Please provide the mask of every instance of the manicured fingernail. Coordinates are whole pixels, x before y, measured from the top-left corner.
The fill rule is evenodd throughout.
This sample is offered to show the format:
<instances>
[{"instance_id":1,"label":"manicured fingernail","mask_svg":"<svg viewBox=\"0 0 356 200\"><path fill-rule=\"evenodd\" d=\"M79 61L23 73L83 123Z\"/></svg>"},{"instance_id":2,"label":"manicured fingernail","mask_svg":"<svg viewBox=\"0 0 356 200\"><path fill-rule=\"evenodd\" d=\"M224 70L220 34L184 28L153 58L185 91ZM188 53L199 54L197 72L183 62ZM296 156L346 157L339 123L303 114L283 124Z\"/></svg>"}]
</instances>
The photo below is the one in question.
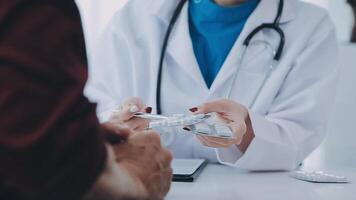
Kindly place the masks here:
<instances>
[{"instance_id":1,"label":"manicured fingernail","mask_svg":"<svg viewBox=\"0 0 356 200\"><path fill-rule=\"evenodd\" d=\"M136 105L132 105L130 108L130 112L134 113L139 111L139 109Z\"/></svg>"},{"instance_id":2,"label":"manicured fingernail","mask_svg":"<svg viewBox=\"0 0 356 200\"><path fill-rule=\"evenodd\" d=\"M152 107L147 107L146 109L145 107L145 112L148 113L152 113Z\"/></svg>"},{"instance_id":3,"label":"manicured fingernail","mask_svg":"<svg viewBox=\"0 0 356 200\"><path fill-rule=\"evenodd\" d=\"M195 112L199 110L197 109L199 108L195 107L188 110L192 111L190 112Z\"/></svg>"},{"instance_id":4,"label":"manicured fingernail","mask_svg":"<svg viewBox=\"0 0 356 200\"><path fill-rule=\"evenodd\" d=\"M185 127L182 129L186 131L191 131L189 128Z\"/></svg>"}]
</instances>

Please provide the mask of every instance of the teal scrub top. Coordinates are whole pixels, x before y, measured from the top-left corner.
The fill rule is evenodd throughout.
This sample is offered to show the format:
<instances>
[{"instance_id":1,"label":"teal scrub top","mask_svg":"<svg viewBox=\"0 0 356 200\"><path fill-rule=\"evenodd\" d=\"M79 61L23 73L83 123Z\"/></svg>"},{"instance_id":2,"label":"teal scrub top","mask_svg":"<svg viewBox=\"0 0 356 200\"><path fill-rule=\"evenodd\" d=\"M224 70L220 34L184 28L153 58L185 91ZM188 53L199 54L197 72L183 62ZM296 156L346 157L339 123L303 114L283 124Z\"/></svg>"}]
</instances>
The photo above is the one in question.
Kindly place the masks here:
<instances>
[{"instance_id":1,"label":"teal scrub top","mask_svg":"<svg viewBox=\"0 0 356 200\"><path fill-rule=\"evenodd\" d=\"M224 63L235 42L241 33L246 22L249 17L258 5L259 0L249 0L242 4L235 6L231 6L227 7L216 4L213 0L189 0L189 24L190 34L196 59L199 65L202 74L208 87L210 88L214 80Z\"/></svg>"}]
</instances>

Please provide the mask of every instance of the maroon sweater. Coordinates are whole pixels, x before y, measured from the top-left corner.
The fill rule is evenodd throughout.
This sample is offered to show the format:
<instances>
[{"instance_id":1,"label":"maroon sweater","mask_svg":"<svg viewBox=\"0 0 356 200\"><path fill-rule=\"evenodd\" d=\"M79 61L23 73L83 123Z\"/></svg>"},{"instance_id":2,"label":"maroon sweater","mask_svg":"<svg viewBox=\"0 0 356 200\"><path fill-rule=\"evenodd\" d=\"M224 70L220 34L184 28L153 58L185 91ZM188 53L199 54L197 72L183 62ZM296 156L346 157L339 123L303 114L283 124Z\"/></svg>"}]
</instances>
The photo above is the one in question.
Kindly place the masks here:
<instances>
[{"instance_id":1,"label":"maroon sweater","mask_svg":"<svg viewBox=\"0 0 356 200\"><path fill-rule=\"evenodd\" d=\"M355 21L351 36L351 42L352 42L356 43L356 0L348 0L348 2L350 5L352 7Z\"/></svg>"},{"instance_id":2,"label":"maroon sweater","mask_svg":"<svg viewBox=\"0 0 356 200\"><path fill-rule=\"evenodd\" d=\"M95 106L89 102L83 95L83 90L87 76L85 47L79 13L73 0L0 0L0 200L78 200L89 190L103 168L105 163L106 153L100 127L95 114Z\"/></svg>"}]
</instances>

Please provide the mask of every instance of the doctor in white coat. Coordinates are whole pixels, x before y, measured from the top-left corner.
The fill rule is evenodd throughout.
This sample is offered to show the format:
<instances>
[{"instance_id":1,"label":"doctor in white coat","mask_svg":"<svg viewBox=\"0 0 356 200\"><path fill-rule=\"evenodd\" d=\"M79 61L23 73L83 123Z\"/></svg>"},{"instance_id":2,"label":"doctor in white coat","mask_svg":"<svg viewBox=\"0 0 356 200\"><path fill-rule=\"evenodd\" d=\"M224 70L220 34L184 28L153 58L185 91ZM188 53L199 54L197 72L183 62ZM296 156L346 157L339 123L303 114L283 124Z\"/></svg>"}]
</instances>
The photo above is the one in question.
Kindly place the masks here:
<instances>
[{"instance_id":1,"label":"doctor in white coat","mask_svg":"<svg viewBox=\"0 0 356 200\"><path fill-rule=\"evenodd\" d=\"M270 47L277 48L280 39L275 31L265 29L255 34L243 57L243 43L246 38L255 28L264 23L273 23L280 4L280 0L261 0L246 21L241 32L234 42L219 71L209 86L198 63L190 30L189 17L189 4L202 2L193 0L184 4L170 35L162 67L160 105L163 114L172 114L186 112L189 108L193 113L208 112L218 112L234 131L237 140L222 140L205 137L197 137L180 129L173 129L162 133L163 141L176 158L205 158L212 162L217 162L243 169L254 170L293 170L323 141L335 92L337 77L337 45L334 27L326 11L318 7L296 0L284 0L283 11L278 23L285 36L285 45L280 59L269 75L269 65L272 59ZM151 111L145 105L153 106L153 112L157 112L157 81L160 57L164 37L173 14L179 2L178 0L132 0L115 15L90 58L89 81L85 92L91 100L98 103L98 115L101 122L119 126L127 126L134 129L143 129L148 123L131 116L129 107L135 104L140 110ZM237 0L215 0L215 3L225 7L232 3L242 3ZM121 113L113 114L113 110L117 109L119 105L124 105ZM226 99L229 88L232 88L230 97ZM125 102L128 97L139 97L130 100Z\"/></svg>"}]
</instances>

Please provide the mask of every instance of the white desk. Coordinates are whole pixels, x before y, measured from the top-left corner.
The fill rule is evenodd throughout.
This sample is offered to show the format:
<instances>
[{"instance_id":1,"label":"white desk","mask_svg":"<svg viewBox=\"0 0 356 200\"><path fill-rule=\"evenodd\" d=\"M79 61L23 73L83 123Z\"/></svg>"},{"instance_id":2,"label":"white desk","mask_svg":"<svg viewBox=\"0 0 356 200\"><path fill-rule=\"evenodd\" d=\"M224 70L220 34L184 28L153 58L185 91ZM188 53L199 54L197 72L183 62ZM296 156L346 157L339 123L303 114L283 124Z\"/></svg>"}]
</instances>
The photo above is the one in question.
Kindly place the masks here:
<instances>
[{"instance_id":1,"label":"white desk","mask_svg":"<svg viewBox=\"0 0 356 200\"><path fill-rule=\"evenodd\" d=\"M356 186L355 182L348 184L318 184L305 182L290 178L286 172L264 173L252 173L240 171L229 167L218 165L208 165L199 178L193 183L173 183L171 190L166 199L169 200L183 200L187 199L196 200L267 200L337 200L356 200ZM352 180L356 181L356 169L354 170L348 169L347 172L342 173ZM332 170L332 172L338 172L333 170Z\"/></svg>"}]
</instances>

